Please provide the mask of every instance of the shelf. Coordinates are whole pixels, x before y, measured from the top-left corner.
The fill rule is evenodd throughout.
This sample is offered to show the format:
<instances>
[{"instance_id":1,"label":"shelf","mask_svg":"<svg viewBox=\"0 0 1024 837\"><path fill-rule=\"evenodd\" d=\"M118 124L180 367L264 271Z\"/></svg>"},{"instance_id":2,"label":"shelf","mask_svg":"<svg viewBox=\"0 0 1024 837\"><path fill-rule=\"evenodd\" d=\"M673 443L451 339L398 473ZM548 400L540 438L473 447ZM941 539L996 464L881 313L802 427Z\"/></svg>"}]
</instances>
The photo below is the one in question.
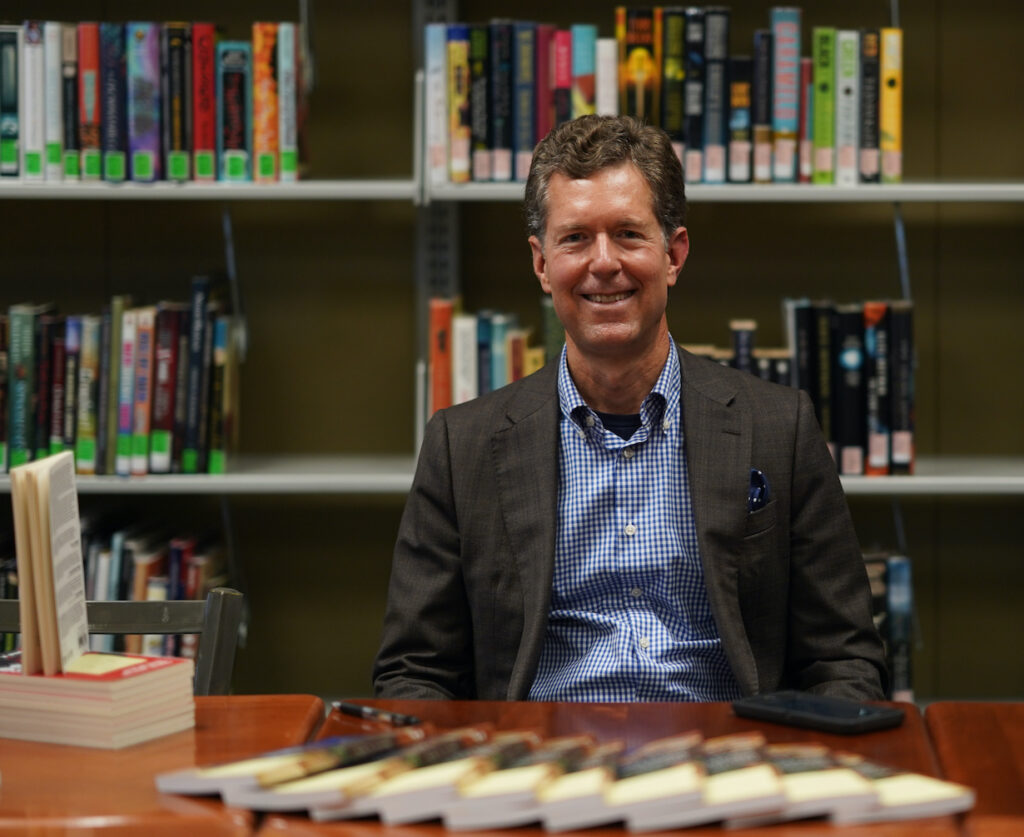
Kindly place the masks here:
<instances>
[{"instance_id":1,"label":"shelf","mask_svg":"<svg viewBox=\"0 0 1024 837\"><path fill-rule=\"evenodd\" d=\"M126 495L130 494L273 495L404 495L411 486L415 464L413 455L351 456L311 456L243 457L226 475L158 475L143 477L79 477L77 482L80 494ZM926 457L919 460L916 475L893 477L843 477L842 482L847 495L884 497L993 495L1024 496L1024 459L948 457ZM9 492L9 477L1 476L0 492Z\"/></svg>"},{"instance_id":2,"label":"shelf","mask_svg":"<svg viewBox=\"0 0 1024 837\"><path fill-rule=\"evenodd\" d=\"M695 203L717 202L848 203L975 202L1024 202L1024 182L974 182L952 183L922 182L886 185L859 185L855 187L817 186L806 184L756 184L690 185L686 187L687 200ZM524 196L524 183L466 183L429 187L427 198L433 201L521 201Z\"/></svg>"},{"instance_id":3,"label":"shelf","mask_svg":"<svg viewBox=\"0 0 1024 837\"><path fill-rule=\"evenodd\" d=\"M83 200L224 200L239 201L382 200L413 201L419 196L416 181L411 179L308 180L291 183L258 184L254 183L177 183L162 181L153 183L47 182L0 181L0 199Z\"/></svg>"}]
</instances>

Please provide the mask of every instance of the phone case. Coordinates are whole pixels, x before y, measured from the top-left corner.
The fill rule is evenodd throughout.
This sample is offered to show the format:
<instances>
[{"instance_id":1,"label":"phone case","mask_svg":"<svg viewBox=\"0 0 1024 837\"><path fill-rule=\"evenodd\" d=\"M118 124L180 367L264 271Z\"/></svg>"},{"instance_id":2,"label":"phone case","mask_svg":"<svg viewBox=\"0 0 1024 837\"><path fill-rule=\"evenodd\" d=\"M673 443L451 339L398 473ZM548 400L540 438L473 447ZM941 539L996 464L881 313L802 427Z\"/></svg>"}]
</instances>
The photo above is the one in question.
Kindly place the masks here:
<instances>
[{"instance_id":1,"label":"phone case","mask_svg":"<svg viewBox=\"0 0 1024 837\"><path fill-rule=\"evenodd\" d=\"M828 696L823 696L795 691L783 691L738 699L732 703L733 710L739 716L840 734L855 734L898 726L904 718L904 711L899 708Z\"/></svg>"}]
</instances>

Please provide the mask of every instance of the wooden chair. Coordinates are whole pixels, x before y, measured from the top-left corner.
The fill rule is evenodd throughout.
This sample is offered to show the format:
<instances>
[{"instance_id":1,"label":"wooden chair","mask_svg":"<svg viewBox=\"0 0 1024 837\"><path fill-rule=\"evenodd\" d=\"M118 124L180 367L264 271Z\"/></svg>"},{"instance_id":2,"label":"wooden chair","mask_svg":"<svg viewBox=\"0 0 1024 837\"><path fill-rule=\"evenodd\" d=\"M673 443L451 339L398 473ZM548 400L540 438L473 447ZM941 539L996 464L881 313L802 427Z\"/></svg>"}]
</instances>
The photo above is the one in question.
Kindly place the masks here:
<instances>
[{"instance_id":1,"label":"wooden chair","mask_svg":"<svg viewBox=\"0 0 1024 837\"><path fill-rule=\"evenodd\" d=\"M243 595L234 589L219 587L210 591L205 600L143 601L87 601L87 615L90 634L198 634L199 638L195 668L194 695L223 695L229 693L243 606ZM17 600L0 600L0 632L19 632L20 620Z\"/></svg>"}]
</instances>

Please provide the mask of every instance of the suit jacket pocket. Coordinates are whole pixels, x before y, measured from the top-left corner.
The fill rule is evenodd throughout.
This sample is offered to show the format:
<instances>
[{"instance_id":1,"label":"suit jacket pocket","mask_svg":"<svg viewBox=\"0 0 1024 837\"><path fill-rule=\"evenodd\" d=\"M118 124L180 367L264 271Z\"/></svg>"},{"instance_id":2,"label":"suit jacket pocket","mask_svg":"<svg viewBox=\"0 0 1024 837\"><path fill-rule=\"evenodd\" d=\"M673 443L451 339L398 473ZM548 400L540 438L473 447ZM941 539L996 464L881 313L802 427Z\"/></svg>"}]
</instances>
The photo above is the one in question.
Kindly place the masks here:
<instances>
[{"instance_id":1,"label":"suit jacket pocket","mask_svg":"<svg viewBox=\"0 0 1024 837\"><path fill-rule=\"evenodd\" d=\"M744 536L745 539L753 538L768 532L776 526L777 506L777 500L771 500L766 506L747 514Z\"/></svg>"}]
</instances>

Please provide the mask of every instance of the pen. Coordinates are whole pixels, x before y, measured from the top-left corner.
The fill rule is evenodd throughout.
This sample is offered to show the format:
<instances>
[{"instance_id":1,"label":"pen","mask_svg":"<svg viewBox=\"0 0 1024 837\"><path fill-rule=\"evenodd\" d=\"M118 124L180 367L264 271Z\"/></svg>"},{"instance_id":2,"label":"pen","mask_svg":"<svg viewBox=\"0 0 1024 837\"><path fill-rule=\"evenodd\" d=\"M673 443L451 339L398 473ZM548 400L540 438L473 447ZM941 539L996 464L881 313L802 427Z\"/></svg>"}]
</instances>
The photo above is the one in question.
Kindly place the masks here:
<instances>
[{"instance_id":1,"label":"pen","mask_svg":"<svg viewBox=\"0 0 1024 837\"><path fill-rule=\"evenodd\" d=\"M413 716L385 710L370 706L335 700L331 706L344 714L391 725L396 727L420 724L422 720Z\"/></svg>"}]
</instances>

